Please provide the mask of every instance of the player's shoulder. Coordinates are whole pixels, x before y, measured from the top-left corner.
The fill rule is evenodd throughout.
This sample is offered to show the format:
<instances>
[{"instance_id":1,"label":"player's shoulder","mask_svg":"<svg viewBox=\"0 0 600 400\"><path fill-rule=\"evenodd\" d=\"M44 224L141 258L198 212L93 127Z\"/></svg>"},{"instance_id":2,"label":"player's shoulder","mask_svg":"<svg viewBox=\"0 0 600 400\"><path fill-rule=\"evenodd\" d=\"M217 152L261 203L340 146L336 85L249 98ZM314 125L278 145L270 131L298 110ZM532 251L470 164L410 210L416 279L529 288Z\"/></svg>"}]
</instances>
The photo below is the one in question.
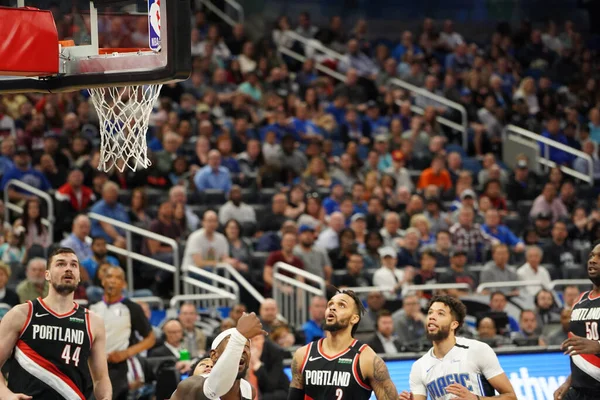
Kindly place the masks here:
<instances>
[{"instance_id":1,"label":"player's shoulder","mask_svg":"<svg viewBox=\"0 0 600 400\"><path fill-rule=\"evenodd\" d=\"M476 351L483 348L490 348L490 346L484 342L473 339L462 337L457 336L456 339L456 346L460 348L462 348L466 350L474 350Z\"/></svg>"},{"instance_id":2,"label":"player's shoulder","mask_svg":"<svg viewBox=\"0 0 600 400\"><path fill-rule=\"evenodd\" d=\"M297 349L294 353L294 359L299 360L297 361L302 361L308 353L312 343L309 343Z\"/></svg>"},{"instance_id":3,"label":"player's shoulder","mask_svg":"<svg viewBox=\"0 0 600 400\"><path fill-rule=\"evenodd\" d=\"M20 331L29 320L32 317L33 305L31 301L21 304L15 306L10 309L2 319L2 324L5 326L10 326L12 330Z\"/></svg>"}]
</instances>

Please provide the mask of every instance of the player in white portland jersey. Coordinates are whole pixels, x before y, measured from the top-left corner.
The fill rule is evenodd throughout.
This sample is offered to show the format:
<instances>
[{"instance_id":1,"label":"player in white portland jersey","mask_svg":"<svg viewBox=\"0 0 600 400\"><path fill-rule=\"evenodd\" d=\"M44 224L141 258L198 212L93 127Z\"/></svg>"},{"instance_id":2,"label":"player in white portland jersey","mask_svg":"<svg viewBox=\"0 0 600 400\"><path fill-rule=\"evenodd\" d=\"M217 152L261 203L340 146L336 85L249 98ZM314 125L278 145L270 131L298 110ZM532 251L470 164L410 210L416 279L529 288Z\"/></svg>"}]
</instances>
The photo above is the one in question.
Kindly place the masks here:
<instances>
[{"instance_id":1,"label":"player in white portland jersey","mask_svg":"<svg viewBox=\"0 0 600 400\"><path fill-rule=\"evenodd\" d=\"M451 399L466 400L500 399L505 400L516 400L517 398L510 382L500 365L497 357L491 347L484 343L478 341L454 336L462 325L466 314L466 308L462 302L456 298L449 296L437 296L432 299L428 310L426 332L428 337L433 343L433 347L423 356L413 364L410 375L410 392L405 391L400 394L399 400L427 400L428 396L433 400L447 400ZM495 391L501 394L495 396Z\"/></svg>"}]
</instances>

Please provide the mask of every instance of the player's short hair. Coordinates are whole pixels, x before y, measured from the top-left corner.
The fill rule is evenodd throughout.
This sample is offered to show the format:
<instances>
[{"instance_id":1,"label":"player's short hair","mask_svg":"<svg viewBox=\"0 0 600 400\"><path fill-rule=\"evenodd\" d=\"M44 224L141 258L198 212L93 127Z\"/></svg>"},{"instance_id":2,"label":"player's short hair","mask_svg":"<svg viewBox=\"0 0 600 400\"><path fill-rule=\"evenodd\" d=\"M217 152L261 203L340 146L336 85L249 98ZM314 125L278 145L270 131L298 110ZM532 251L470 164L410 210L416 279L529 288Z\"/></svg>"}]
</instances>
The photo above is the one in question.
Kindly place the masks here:
<instances>
[{"instance_id":1,"label":"player's short hair","mask_svg":"<svg viewBox=\"0 0 600 400\"><path fill-rule=\"evenodd\" d=\"M48 270L49 269L51 264L54 257L61 254L72 254L76 255L75 251L73 249L65 247L59 247L53 250L52 250L48 256L46 264L46 269Z\"/></svg>"},{"instance_id":2,"label":"player's short hair","mask_svg":"<svg viewBox=\"0 0 600 400\"><path fill-rule=\"evenodd\" d=\"M355 304L355 308L359 319L358 323L353 326L351 332L352 336L354 336L356 332L364 314L366 310L362 302L358 296L355 292L351 290L346 290L334 288L336 289L336 294L344 294L352 298Z\"/></svg>"},{"instance_id":3,"label":"player's short hair","mask_svg":"<svg viewBox=\"0 0 600 400\"><path fill-rule=\"evenodd\" d=\"M444 304L449 307L454 320L458 322L458 326L454 332L460 330L464 322L467 312L466 306L458 299L454 297L446 295L442 295L440 296L434 296L431 300L429 304L428 309L432 306L431 305L437 302Z\"/></svg>"},{"instance_id":4,"label":"player's short hair","mask_svg":"<svg viewBox=\"0 0 600 400\"><path fill-rule=\"evenodd\" d=\"M212 359L208 357L206 358L198 359L191 364L190 369L191 374L193 374L195 370L198 366L201 363L208 360L212 360Z\"/></svg>"}]
</instances>

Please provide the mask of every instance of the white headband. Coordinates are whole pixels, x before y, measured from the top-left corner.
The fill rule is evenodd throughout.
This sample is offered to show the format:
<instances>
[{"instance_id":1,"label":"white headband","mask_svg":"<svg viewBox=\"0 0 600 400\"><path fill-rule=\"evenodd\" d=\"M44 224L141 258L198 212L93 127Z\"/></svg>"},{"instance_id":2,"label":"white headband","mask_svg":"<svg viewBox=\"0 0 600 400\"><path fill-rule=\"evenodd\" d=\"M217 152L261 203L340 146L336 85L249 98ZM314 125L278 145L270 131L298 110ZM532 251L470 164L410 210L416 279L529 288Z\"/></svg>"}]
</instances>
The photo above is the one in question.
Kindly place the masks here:
<instances>
[{"instance_id":1,"label":"white headband","mask_svg":"<svg viewBox=\"0 0 600 400\"><path fill-rule=\"evenodd\" d=\"M236 328L230 328L220 333L213 341L211 346L211 350L215 350L220 344L234 332L236 331Z\"/></svg>"}]
</instances>

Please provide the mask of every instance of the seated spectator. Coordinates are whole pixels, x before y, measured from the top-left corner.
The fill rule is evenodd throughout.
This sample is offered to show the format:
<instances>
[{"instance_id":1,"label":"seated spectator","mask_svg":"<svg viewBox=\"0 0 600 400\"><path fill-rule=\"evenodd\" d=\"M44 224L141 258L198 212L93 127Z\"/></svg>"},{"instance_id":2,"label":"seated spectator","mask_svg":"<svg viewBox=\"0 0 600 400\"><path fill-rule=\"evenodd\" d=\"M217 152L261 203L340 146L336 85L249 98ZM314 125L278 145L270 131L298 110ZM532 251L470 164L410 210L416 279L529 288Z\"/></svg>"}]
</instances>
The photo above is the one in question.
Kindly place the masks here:
<instances>
[{"instance_id":1,"label":"seated spectator","mask_svg":"<svg viewBox=\"0 0 600 400\"><path fill-rule=\"evenodd\" d=\"M148 214L147 196L145 188L141 187L138 187L132 190L131 197L131 201L130 208L127 214L128 214L131 224L140 228L144 229L148 229L153 218Z\"/></svg>"},{"instance_id":2,"label":"seated spectator","mask_svg":"<svg viewBox=\"0 0 600 400\"><path fill-rule=\"evenodd\" d=\"M485 264L480 277L480 283L488 283L514 281L518 281L518 276L514 268L508 264L510 254L507 246L503 244L496 244L492 250L492 260ZM497 289L511 296L519 294L519 289L513 289L509 287L505 287ZM485 289L483 293L489 292L489 289Z\"/></svg>"},{"instance_id":3,"label":"seated spectator","mask_svg":"<svg viewBox=\"0 0 600 400\"><path fill-rule=\"evenodd\" d=\"M324 160L320 156L312 157L307 167L302 176L302 184L308 189L306 190L317 191L323 188L329 188L332 183L331 177L327 170L327 166Z\"/></svg>"},{"instance_id":4,"label":"seated spectator","mask_svg":"<svg viewBox=\"0 0 600 400\"><path fill-rule=\"evenodd\" d=\"M125 223L130 223L130 219L128 214L123 205L118 202L118 187L114 182L108 181L102 186L102 199L93 205L90 211L115 220ZM125 239L125 231L108 223L93 220L91 227L91 234L95 237L99 236L104 238L107 243L112 244L118 247L125 248L126 244Z\"/></svg>"},{"instance_id":5,"label":"seated spectator","mask_svg":"<svg viewBox=\"0 0 600 400\"><path fill-rule=\"evenodd\" d=\"M566 285L563 290L563 306L568 309L572 309L575 304L579 299L580 295L581 295L578 287L574 285Z\"/></svg>"},{"instance_id":6,"label":"seated spectator","mask_svg":"<svg viewBox=\"0 0 600 400\"><path fill-rule=\"evenodd\" d=\"M426 317L421 311L419 299L417 295L408 293L403 299L402 308L392 314L392 317L394 325L394 331L400 342L405 347L409 348L424 342L425 333Z\"/></svg>"},{"instance_id":7,"label":"seated spectator","mask_svg":"<svg viewBox=\"0 0 600 400\"><path fill-rule=\"evenodd\" d=\"M19 146L16 150L13 159L14 167L5 172L0 183L0 187L3 192L8 191L9 200L13 202L21 202L33 198L30 193L22 189L11 186L7 190L6 186L9 181L15 179L23 182L43 191L47 191L51 189L51 184L43 174L30 166L31 160L27 147Z\"/></svg>"},{"instance_id":8,"label":"seated spectator","mask_svg":"<svg viewBox=\"0 0 600 400\"><path fill-rule=\"evenodd\" d=\"M552 276L555 279L565 278L570 279L585 278L584 274L579 266L575 251L572 246L568 241L568 232L566 223L562 220L554 222L551 232L551 239L543 248L543 263L553 265L552 273L556 275Z\"/></svg>"},{"instance_id":9,"label":"seated spectator","mask_svg":"<svg viewBox=\"0 0 600 400\"><path fill-rule=\"evenodd\" d=\"M459 211L458 222L450 227L450 231L453 245L459 247L468 253L470 260L483 260L483 246L488 246L499 242L494 238L485 233L481 226L474 222L475 213L472 207L462 207Z\"/></svg>"},{"instance_id":10,"label":"seated spectator","mask_svg":"<svg viewBox=\"0 0 600 400\"><path fill-rule=\"evenodd\" d=\"M57 215L61 215L60 221L57 221L62 227L67 228L77 214L86 211L90 205L96 201L96 197L91 188L83 185L84 175L81 170L75 169L68 174L66 183L58 188L55 194L57 202Z\"/></svg>"},{"instance_id":11,"label":"seated spectator","mask_svg":"<svg viewBox=\"0 0 600 400\"><path fill-rule=\"evenodd\" d=\"M386 299L396 299L400 297L402 289L406 286L412 283L415 274L414 267L408 266L402 269L397 268L397 252L392 248L384 247L379 250L382 266L376 270L373 276L373 285L382 288L382 293Z\"/></svg>"},{"instance_id":12,"label":"seated spectator","mask_svg":"<svg viewBox=\"0 0 600 400\"><path fill-rule=\"evenodd\" d=\"M560 310L555 301L553 294L548 289L540 289L535 296L534 301L536 308L537 326L543 329L547 325L560 323Z\"/></svg>"},{"instance_id":13,"label":"seated spectator","mask_svg":"<svg viewBox=\"0 0 600 400\"><path fill-rule=\"evenodd\" d=\"M267 340L262 334L261 337L256 337L251 343L249 366L249 380L264 399L279 400L286 400L289 386L289 380L287 376L284 372L283 361L283 356L281 348L278 344L280 340ZM274 330L276 331L284 327L282 325ZM277 332L273 332L272 336L278 336ZM290 334L292 338L294 334Z\"/></svg>"},{"instance_id":14,"label":"seated spectator","mask_svg":"<svg viewBox=\"0 0 600 400\"><path fill-rule=\"evenodd\" d=\"M325 319L325 314L327 307L327 302L325 298L321 296L312 297L309 309L310 319L302 325L302 330L304 334L305 342L307 344L317 339L325 337L325 333L322 326Z\"/></svg>"},{"instance_id":15,"label":"seated spectator","mask_svg":"<svg viewBox=\"0 0 600 400\"><path fill-rule=\"evenodd\" d=\"M298 230L298 226L295 222L291 220L287 220L281 225L281 229L277 231L270 231L266 233L261 236L257 245L256 246L256 251L265 252L271 252L276 251L281 249L281 239L284 233L292 233L297 234Z\"/></svg>"},{"instance_id":16,"label":"seated spectator","mask_svg":"<svg viewBox=\"0 0 600 400\"><path fill-rule=\"evenodd\" d=\"M560 313L560 327L558 327L543 339L548 346L560 346L569 337L570 329L571 309L567 308L563 308Z\"/></svg>"},{"instance_id":17,"label":"seated spectator","mask_svg":"<svg viewBox=\"0 0 600 400\"><path fill-rule=\"evenodd\" d=\"M478 284L476 277L465 269L465 265L467 264L467 252L457 247L450 252L450 266L449 270L440 275L438 278L438 283L448 283L452 284L457 283L467 283L470 287L471 291L475 291ZM453 296L457 297L468 294L469 290L455 289L448 289L448 293Z\"/></svg>"},{"instance_id":18,"label":"seated spectator","mask_svg":"<svg viewBox=\"0 0 600 400\"><path fill-rule=\"evenodd\" d=\"M70 248L74 250L77 257L80 262L93 257L91 245L86 242L86 238L90 235L91 224L90 219L85 215L78 215L73 221L71 234L60 242L60 246Z\"/></svg>"},{"instance_id":19,"label":"seated spectator","mask_svg":"<svg viewBox=\"0 0 600 400\"><path fill-rule=\"evenodd\" d=\"M304 264L300 258L294 255L293 251L297 241L295 232L282 233L281 242L281 250L278 250L271 253L267 259L263 271L263 279L265 288L264 291L269 296L272 292L274 282L273 273L275 264L279 262L283 262L300 269L305 269ZM303 281L303 279L296 275L295 279ZM283 275L287 274L284 270ZM282 291L284 288L280 288Z\"/></svg>"},{"instance_id":20,"label":"seated spectator","mask_svg":"<svg viewBox=\"0 0 600 400\"><path fill-rule=\"evenodd\" d=\"M320 233L315 246L324 250L328 251L339 247L340 245L339 235L345 226L344 215L340 212L334 212L329 216L328 227Z\"/></svg>"},{"instance_id":21,"label":"seated spectator","mask_svg":"<svg viewBox=\"0 0 600 400\"><path fill-rule=\"evenodd\" d=\"M551 278L549 272L545 267L540 265L543 256L543 252L541 248L537 246L529 246L526 251L526 263L516 270L519 280L526 281L539 281L543 288L550 288ZM523 288L525 291L531 295L535 295L539 291L540 287L534 285Z\"/></svg>"},{"instance_id":22,"label":"seated spectator","mask_svg":"<svg viewBox=\"0 0 600 400\"><path fill-rule=\"evenodd\" d=\"M107 254L108 252L106 244L106 240L102 237L93 237L91 245L92 256L88 258L83 259L80 263L86 270L88 275L93 278L97 275L97 271L100 265L104 263L107 263L111 265L119 266L119 262L116 258L112 256Z\"/></svg>"},{"instance_id":23,"label":"seated spectator","mask_svg":"<svg viewBox=\"0 0 600 400\"><path fill-rule=\"evenodd\" d=\"M382 310L377 314L376 327L376 331L374 335L367 343L377 354L394 355L401 352L403 344L394 334L394 322L391 313L386 310Z\"/></svg>"},{"instance_id":24,"label":"seated spectator","mask_svg":"<svg viewBox=\"0 0 600 400\"><path fill-rule=\"evenodd\" d=\"M598 153L596 149L596 144L590 140L586 140L582 145L582 151L592 157L592 169L593 177L595 181L600 180L600 158L598 157ZM590 174L590 166L587 160L583 158L579 157L574 160L573 164L573 168L577 171L583 174L588 175Z\"/></svg>"},{"instance_id":25,"label":"seated spectator","mask_svg":"<svg viewBox=\"0 0 600 400\"><path fill-rule=\"evenodd\" d=\"M284 322L280 320L278 315L279 313L278 306L274 299L270 298L266 298L261 304L259 310L259 317L265 331L269 333L277 326Z\"/></svg>"},{"instance_id":26,"label":"seated spectator","mask_svg":"<svg viewBox=\"0 0 600 400\"><path fill-rule=\"evenodd\" d=\"M553 146L549 146L546 151L547 145L541 142L539 143L540 149L540 154L548 154L550 160L560 165L570 165L573 159L572 155ZM565 145L568 145L567 139L561 131L560 128L560 123L559 119L555 117L551 117L547 122L546 129L541 136L555 141Z\"/></svg>"},{"instance_id":27,"label":"seated spectator","mask_svg":"<svg viewBox=\"0 0 600 400\"><path fill-rule=\"evenodd\" d=\"M287 324L279 323L272 330L269 336L271 340L270 341L277 346L282 349L287 349L293 346L296 340L291 328Z\"/></svg>"},{"instance_id":28,"label":"seated spectator","mask_svg":"<svg viewBox=\"0 0 600 400\"><path fill-rule=\"evenodd\" d=\"M45 276L46 270L46 260L42 258L33 258L28 262L26 269L26 279L19 283L16 288L16 292L19 297L20 303L24 303L28 301L32 301L40 297L45 298L48 294L49 282L47 281Z\"/></svg>"},{"instance_id":29,"label":"seated spectator","mask_svg":"<svg viewBox=\"0 0 600 400\"><path fill-rule=\"evenodd\" d=\"M207 346L207 339L203 330L196 325L199 320L198 312L195 305L191 303L183 303L179 309L178 319L183 329L183 334L182 345L189 351L191 358L202 357L206 354Z\"/></svg>"},{"instance_id":30,"label":"seated spectator","mask_svg":"<svg viewBox=\"0 0 600 400\"><path fill-rule=\"evenodd\" d=\"M232 219L225 223L223 230L229 246L229 257L225 260L242 274L248 273L251 260L251 244L246 241L246 239L241 237L242 231L241 225L236 220Z\"/></svg>"},{"instance_id":31,"label":"seated spectator","mask_svg":"<svg viewBox=\"0 0 600 400\"><path fill-rule=\"evenodd\" d=\"M24 263L27 252L25 245L25 230L22 226L6 232L4 236L5 242L0 245L0 261L8 263Z\"/></svg>"},{"instance_id":32,"label":"seated spectator","mask_svg":"<svg viewBox=\"0 0 600 400\"><path fill-rule=\"evenodd\" d=\"M271 209L259 222L259 232L265 233L266 232L275 232L280 230L283 224L287 219L285 215L285 210L287 206L287 199L284 193L277 193L272 197L271 204Z\"/></svg>"},{"instance_id":33,"label":"seated spectator","mask_svg":"<svg viewBox=\"0 0 600 400\"><path fill-rule=\"evenodd\" d=\"M173 160L177 157L179 148L180 148L183 142L182 138L177 134L173 132L167 132L163 138L162 145L163 149L155 153L156 165L157 171L162 175L168 175L172 170Z\"/></svg>"},{"instance_id":34,"label":"seated spectator","mask_svg":"<svg viewBox=\"0 0 600 400\"><path fill-rule=\"evenodd\" d=\"M325 211L321 205L321 202L318 194L313 192L308 194L306 200L305 212L299 216L297 221L300 226L304 225L312 227L316 232L320 232L324 229L325 221Z\"/></svg>"},{"instance_id":35,"label":"seated spectator","mask_svg":"<svg viewBox=\"0 0 600 400\"><path fill-rule=\"evenodd\" d=\"M25 202L24 208L24 212L21 218L17 219L14 224L14 228L23 227L25 228L25 246L28 250L33 245L38 245L44 248L50 247L50 236L47 227L42 224L42 217L40 209L40 202L38 198L31 198Z\"/></svg>"},{"instance_id":36,"label":"seated spectator","mask_svg":"<svg viewBox=\"0 0 600 400\"><path fill-rule=\"evenodd\" d=\"M6 286L10 277L12 272L10 266L4 262L0 262L0 303L8 304L9 306L13 307L21 303L19 296L16 292Z\"/></svg>"},{"instance_id":37,"label":"seated spectator","mask_svg":"<svg viewBox=\"0 0 600 400\"><path fill-rule=\"evenodd\" d=\"M364 77L374 79L379 72L379 69L372 59L360 50L359 43L357 39L350 39L347 44L347 51L338 68L340 72L345 73L351 68L355 69L360 77Z\"/></svg>"},{"instance_id":38,"label":"seated spectator","mask_svg":"<svg viewBox=\"0 0 600 400\"><path fill-rule=\"evenodd\" d=\"M329 215L336 211L340 211L340 204L344 197L345 193L345 189L343 183L334 181L332 184L330 192L328 197L323 200L323 207L327 215Z\"/></svg>"},{"instance_id":39,"label":"seated spectator","mask_svg":"<svg viewBox=\"0 0 600 400\"><path fill-rule=\"evenodd\" d=\"M315 240L315 230L309 226L303 224L298 230L298 243L294 249L294 255L301 259L307 271L316 275L324 279L328 282L331 282L331 278L333 271L332 264L327 252L320 248L314 246Z\"/></svg>"},{"instance_id":40,"label":"seated spectator","mask_svg":"<svg viewBox=\"0 0 600 400\"><path fill-rule=\"evenodd\" d=\"M519 324L520 326L520 331L511 333L511 338L517 344L519 344L519 341L525 339L530 339L534 344L537 340L537 345L542 346L546 345L544 341L540 336L541 328L538 326L535 312L532 310L522 310L520 316ZM524 345L533 345L528 342Z\"/></svg>"},{"instance_id":41,"label":"seated spectator","mask_svg":"<svg viewBox=\"0 0 600 400\"><path fill-rule=\"evenodd\" d=\"M449 223L451 220L449 214L444 211L441 201L438 197L426 197L425 202L425 209L424 214L428 221L430 229L432 235L436 235L439 231L443 230L447 231L449 227Z\"/></svg>"},{"instance_id":42,"label":"seated spectator","mask_svg":"<svg viewBox=\"0 0 600 400\"><path fill-rule=\"evenodd\" d=\"M451 249L452 245L450 233L446 230L441 230L437 232L435 239L434 244L426 247L434 252L436 259L436 266L441 267L446 267L450 265L450 261Z\"/></svg>"},{"instance_id":43,"label":"seated spectator","mask_svg":"<svg viewBox=\"0 0 600 400\"><path fill-rule=\"evenodd\" d=\"M420 235L419 231L415 228L408 228L406 232L398 251L398 256L397 265L401 267L409 266L415 268L420 268L419 245L419 239Z\"/></svg>"},{"instance_id":44,"label":"seated spectator","mask_svg":"<svg viewBox=\"0 0 600 400\"><path fill-rule=\"evenodd\" d=\"M163 331L164 343L151 349L149 352L149 357L173 357L177 362L175 368L181 373L186 373L191 371L191 361L179 361L181 352L184 349L182 340L183 338L183 328L181 322L176 319L173 319L166 322L163 327Z\"/></svg>"},{"instance_id":45,"label":"seated spectator","mask_svg":"<svg viewBox=\"0 0 600 400\"><path fill-rule=\"evenodd\" d=\"M514 170L510 176L507 188L508 199L514 203L516 203L520 200L534 200L538 191L537 187L538 183L538 178L528 167L528 161L522 158L518 160Z\"/></svg>"},{"instance_id":46,"label":"seated spectator","mask_svg":"<svg viewBox=\"0 0 600 400\"><path fill-rule=\"evenodd\" d=\"M304 212L306 207L305 198L305 193L303 188L299 185L295 185L289 190L288 203L285 212L286 217L295 220Z\"/></svg>"},{"instance_id":47,"label":"seated spectator","mask_svg":"<svg viewBox=\"0 0 600 400\"><path fill-rule=\"evenodd\" d=\"M506 337L498 335L496 325L493 319L488 317L485 317L480 320L477 327L478 340L483 342L487 344L493 348L501 347L506 345L510 345L512 342Z\"/></svg>"},{"instance_id":48,"label":"seated spectator","mask_svg":"<svg viewBox=\"0 0 600 400\"><path fill-rule=\"evenodd\" d=\"M231 188L232 182L231 176L229 170L225 167L221 165L221 153L217 150L211 150L208 155L208 164L197 171L193 179L197 190L201 192L210 189L221 190L227 194Z\"/></svg>"},{"instance_id":49,"label":"seated spectator","mask_svg":"<svg viewBox=\"0 0 600 400\"><path fill-rule=\"evenodd\" d=\"M189 266L195 266L199 268L210 269L214 268L218 262L223 262L229 255L229 246L227 240L223 234L217 232L218 222L217 214L213 210L209 210L204 213L202 223L202 228L194 232L187 238L182 267L184 270Z\"/></svg>"},{"instance_id":50,"label":"seated spectator","mask_svg":"<svg viewBox=\"0 0 600 400\"><path fill-rule=\"evenodd\" d=\"M415 215L423 213L425 209L423 198L419 194L414 194L410 196L410 197L403 212L400 215L400 225L403 230L409 228L411 218Z\"/></svg>"},{"instance_id":51,"label":"seated spectator","mask_svg":"<svg viewBox=\"0 0 600 400\"><path fill-rule=\"evenodd\" d=\"M535 199L530 212L530 217L534 218L540 214L551 214L553 223L559 219L568 217L568 212L565 206L557 195L557 188L552 183L547 183L544 188L541 194Z\"/></svg>"},{"instance_id":52,"label":"seated spectator","mask_svg":"<svg viewBox=\"0 0 600 400\"><path fill-rule=\"evenodd\" d=\"M506 225L501 224L501 219L500 212L495 208L488 209L485 214L485 224L482 225L482 231L498 240L499 242L508 246L514 251L521 254L525 249L525 245L523 241L516 236Z\"/></svg>"},{"instance_id":53,"label":"seated spectator","mask_svg":"<svg viewBox=\"0 0 600 400\"><path fill-rule=\"evenodd\" d=\"M400 228L400 218L397 212L386 212L383 225L379 232L383 239L383 245L387 247L391 247L396 249L400 248L398 239L400 239L404 236L404 232Z\"/></svg>"},{"instance_id":54,"label":"seated spectator","mask_svg":"<svg viewBox=\"0 0 600 400\"><path fill-rule=\"evenodd\" d=\"M339 247L329 250L328 254L333 270L343 270L347 263L348 257L352 254L357 252L356 237L354 231L349 228L345 228L340 231L339 236Z\"/></svg>"},{"instance_id":55,"label":"seated spectator","mask_svg":"<svg viewBox=\"0 0 600 400\"><path fill-rule=\"evenodd\" d=\"M340 83L336 86L332 96L333 98L338 97L345 97L351 105L357 105L366 103L368 99L367 93L364 88L360 85L358 80L359 76L358 72L355 69L351 68L346 72L346 78L344 82Z\"/></svg>"},{"instance_id":56,"label":"seated spectator","mask_svg":"<svg viewBox=\"0 0 600 400\"><path fill-rule=\"evenodd\" d=\"M364 270L364 262L362 256L357 253L349 255L346 267L346 273L340 276L336 276L336 286L340 288L345 287L366 287L371 286L370 280Z\"/></svg>"},{"instance_id":57,"label":"seated spectator","mask_svg":"<svg viewBox=\"0 0 600 400\"><path fill-rule=\"evenodd\" d=\"M490 311L496 313L503 313L507 315L509 325L506 327L497 327L500 333L504 335L504 334L517 332L520 330L519 324L516 319L507 313L506 313L506 309L508 302L508 298L503 292L499 291L491 292L490 299Z\"/></svg>"},{"instance_id":58,"label":"seated spectator","mask_svg":"<svg viewBox=\"0 0 600 400\"><path fill-rule=\"evenodd\" d=\"M446 191L450 190L452 186L452 181L449 173L445 167L445 156L441 155L437 155L431 163L431 167L426 169L421 173L417 187L417 188L422 190L428 186L433 185L439 187L441 190Z\"/></svg>"},{"instance_id":59,"label":"seated spectator","mask_svg":"<svg viewBox=\"0 0 600 400\"><path fill-rule=\"evenodd\" d=\"M180 226L173 221L173 206L171 202L167 201L160 204L158 211L158 215L156 219L152 221L149 227L149 231L168 238L179 240L182 234ZM174 262L173 255L173 247L152 239L146 238L143 243L142 248L142 253L156 260L171 264ZM169 275L164 276L162 269L156 272L162 277L161 282Z\"/></svg>"},{"instance_id":60,"label":"seated spectator","mask_svg":"<svg viewBox=\"0 0 600 400\"><path fill-rule=\"evenodd\" d=\"M383 245L383 239L380 233L376 231L369 231L365 238L365 248L361 252L364 259L364 267L368 270L373 270L379 268L381 265L381 259L378 251Z\"/></svg>"},{"instance_id":61,"label":"seated spectator","mask_svg":"<svg viewBox=\"0 0 600 400\"><path fill-rule=\"evenodd\" d=\"M421 247L435 244L435 236L432 231L430 223L428 218L423 214L417 214L413 215L410 221L410 227L418 230L420 235L419 246Z\"/></svg>"},{"instance_id":62,"label":"seated spectator","mask_svg":"<svg viewBox=\"0 0 600 400\"><path fill-rule=\"evenodd\" d=\"M256 217L254 209L250 206L242 201L242 192L241 187L237 185L233 185L229 193L229 201L221 206L219 209L219 221L221 225L223 225L232 218L240 223L247 222L252 222L256 223Z\"/></svg>"},{"instance_id":63,"label":"seated spectator","mask_svg":"<svg viewBox=\"0 0 600 400\"><path fill-rule=\"evenodd\" d=\"M416 285L420 285L431 284L437 283L438 274L435 270L436 264L436 257L434 252L426 248L421 254L420 260L420 264L421 268L417 270L413 279L413 283ZM425 298L430 299L432 295L432 291L426 291L420 294L420 296Z\"/></svg>"},{"instance_id":64,"label":"seated spectator","mask_svg":"<svg viewBox=\"0 0 600 400\"><path fill-rule=\"evenodd\" d=\"M186 190L183 186L173 186L169 191L169 199L174 205L179 204L183 205L185 212L185 218L187 231L192 232L197 230L199 225L200 221L198 217L189 206L187 203L187 199Z\"/></svg>"}]
</instances>

